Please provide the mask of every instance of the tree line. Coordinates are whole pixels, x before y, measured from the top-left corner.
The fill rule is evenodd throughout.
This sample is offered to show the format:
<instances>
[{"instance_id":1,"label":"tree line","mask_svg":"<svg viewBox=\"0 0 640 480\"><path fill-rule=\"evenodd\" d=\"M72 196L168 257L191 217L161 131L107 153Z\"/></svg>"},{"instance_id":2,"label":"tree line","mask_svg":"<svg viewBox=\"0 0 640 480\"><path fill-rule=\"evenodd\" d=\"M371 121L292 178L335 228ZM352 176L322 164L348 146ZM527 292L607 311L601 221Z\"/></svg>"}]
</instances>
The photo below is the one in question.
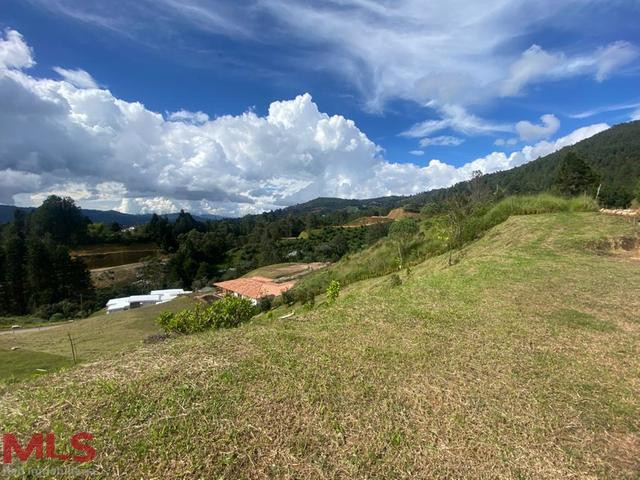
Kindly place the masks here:
<instances>
[{"instance_id":1,"label":"tree line","mask_svg":"<svg viewBox=\"0 0 640 480\"><path fill-rule=\"evenodd\" d=\"M56 314L65 317L83 315L85 307L89 308L94 298L94 291L86 265L80 260L70 257L69 248L80 243L86 234L87 221L72 200L58 197L49 197L39 208L27 215L16 209L13 221L3 226L0 235L0 316L36 313L44 319Z\"/></svg>"}]
</instances>

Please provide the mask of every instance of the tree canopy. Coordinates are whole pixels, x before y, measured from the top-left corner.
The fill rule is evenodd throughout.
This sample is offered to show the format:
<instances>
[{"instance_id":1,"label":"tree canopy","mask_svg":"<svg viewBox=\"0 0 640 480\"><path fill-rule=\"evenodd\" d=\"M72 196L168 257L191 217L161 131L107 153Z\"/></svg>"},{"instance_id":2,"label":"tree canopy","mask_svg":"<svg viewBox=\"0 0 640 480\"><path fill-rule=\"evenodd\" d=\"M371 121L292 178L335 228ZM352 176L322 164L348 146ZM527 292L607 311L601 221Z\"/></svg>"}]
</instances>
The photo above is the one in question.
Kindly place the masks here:
<instances>
[{"instance_id":1,"label":"tree canopy","mask_svg":"<svg viewBox=\"0 0 640 480\"><path fill-rule=\"evenodd\" d=\"M571 151L567 153L559 167L556 175L555 186L560 193L569 196L574 196L585 193L594 193L599 181L599 177L588 164L574 152Z\"/></svg>"},{"instance_id":2,"label":"tree canopy","mask_svg":"<svg viewBox=\"0 0 640 480\"><path fill-rule=\"evenodd\" d=\"M69 197L60 197L55 195L51 195L44 201L42 205L32 212L29 217L29 227L32 232L37 235L42 236L49 233L54 241L67 245L75 245L81 242L86 234L87 226L89 220L83 216L81 209L77 207L73 199Z\"/></svg>"}]
</instances>

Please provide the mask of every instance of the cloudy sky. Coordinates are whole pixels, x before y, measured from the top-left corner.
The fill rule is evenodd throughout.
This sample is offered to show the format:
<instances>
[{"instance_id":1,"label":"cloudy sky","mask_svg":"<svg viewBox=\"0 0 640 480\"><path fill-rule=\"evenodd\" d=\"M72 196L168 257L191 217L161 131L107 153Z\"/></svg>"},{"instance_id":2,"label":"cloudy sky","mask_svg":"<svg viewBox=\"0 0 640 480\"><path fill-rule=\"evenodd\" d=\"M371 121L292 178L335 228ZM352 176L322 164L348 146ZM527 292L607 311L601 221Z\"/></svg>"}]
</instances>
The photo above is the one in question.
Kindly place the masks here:
<instances>
[{"instance_id":1,"label":"cloudy sky","mask_svg":"<svg viewBox=\"0 0 640 480\"><path fill-rule=\"evenodd\" d=\"M607 129L610 125L640 118L640 1L408 0L136 0L4 0L0 12L0 204L37 205L49 193L71 195L82 207L138 212L187 210L226 215L241 215L290 205L321 196L356 198L415 193L465 180L477 168L487 173L516 166Z\"/></svg>"}]
</instances>

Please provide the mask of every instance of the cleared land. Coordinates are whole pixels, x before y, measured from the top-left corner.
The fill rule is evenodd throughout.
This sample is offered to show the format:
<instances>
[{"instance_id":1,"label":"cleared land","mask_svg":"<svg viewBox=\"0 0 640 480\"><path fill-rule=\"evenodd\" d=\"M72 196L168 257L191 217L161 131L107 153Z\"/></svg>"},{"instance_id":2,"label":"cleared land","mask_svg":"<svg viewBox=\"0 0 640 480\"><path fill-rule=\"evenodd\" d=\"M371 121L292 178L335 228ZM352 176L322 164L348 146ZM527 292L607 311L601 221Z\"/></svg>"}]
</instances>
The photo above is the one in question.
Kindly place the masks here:
<instances>
[{"instance_id":1,"label":"cleared land","mask_svg":"<svg viewBox=\"0 0 640 480\"><path fill-rule=\"evenodd\" d=\"M193 302L192 298L184 297L165 304L146 307L116 313L109 315L103 314L64 324L28 330L3 333L0 337L0 385L5 381L11 381L39 373L36 369L45 369L49 371L72 364L72 357L68 334L72 336L79 360L84 362L130 350L141 344L143 339L160 331L155 322L155 318L161 311L175 311L185 308ZM23 362L24 358L30 361Z\"/></svg>"},{"instance_id":2,"label":"cleared land","mask_svg":"<svg viewBox=\"0 0 640 480\"><path fill-rule=\"evenodd\" d=\"M286 320L262 317L235 330L210 332L144 347L117 357L5 388L0 404L0 422L6 430L25 433L54 430L63 437L80 430L94 433L99 457L91 466L97 478L532 478L637 478L640 470L640 269L637 261L598 249L609 238L636 237L636 227L621 218L591 213L514 216L462 251L457 264L448 268L446 256L433 258L413 268L413 273L399 286L391 288L387 276L352 284L333 305L321 305Z\"/></svg>"},{"instance_id":3,"label":"cleared land","mask_svg":"<svg viewBox=\"0 0 640 480\"><path fill-rule=\"evenodd\" d=\"M283 263L270 265L258 268L244 275L243 277L263 277L275 280L285 278L296 278L326 267L329 263L317 262L311 263Z\"/></svg>"},{"instance_id":4,"label":"cleared land","mask_svg":"<svg viewBox=\"0 0 640 480\"><path fill-rule=\"evenodd\" d=\"M392 210L385 216L371 216L361 217L343 225L343 227L352 228L371 225L379 223L385 223L394 221L395 219L408 217L419 218L420 214L406 211L402 208L397 208Z\"/></svg>"},{"instance_id":5,"label":"cleared land","mask_svg":"<svg viewBox=\"0 0 640 480\"><path fill-rule=\"evenodd\" d=\"M138 279L138 272L143 268L144 264L143 262L130 263L132 264L121 265L114 267L99 268L90 270L91 278L93 285L97 288L103 288L113 286L130 284Z\"/></svg>"}]
</instances>

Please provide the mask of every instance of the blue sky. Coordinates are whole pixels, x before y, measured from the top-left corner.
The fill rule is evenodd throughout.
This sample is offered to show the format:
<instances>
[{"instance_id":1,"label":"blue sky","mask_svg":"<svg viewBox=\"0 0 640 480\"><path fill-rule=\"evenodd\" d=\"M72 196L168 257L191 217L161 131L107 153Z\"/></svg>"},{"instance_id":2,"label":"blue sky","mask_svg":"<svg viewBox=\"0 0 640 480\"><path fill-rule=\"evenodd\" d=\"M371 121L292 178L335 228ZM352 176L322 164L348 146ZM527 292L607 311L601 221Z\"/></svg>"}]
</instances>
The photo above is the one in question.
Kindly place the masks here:
<instances>
[{"instance_id":1,"label":"blue sky","mask_svg":"<svg viewBox=\"0 0 640 480\"><path fill-rule=\"evenodd\" d=\"M321 2L278 0L233 1L175 0L137 1L5 0L0 15L0 101L4 106L0 124L0 202L32 205L50 193L71 194L82 206L136 212L180 209L236 215L285 206L321 195L351 197L414 193L464 180L474 168L488 172L514 167L619 123L640 117L640 28L640 1L503 1L328 0Z\"/></svg>"}]
</instances>

